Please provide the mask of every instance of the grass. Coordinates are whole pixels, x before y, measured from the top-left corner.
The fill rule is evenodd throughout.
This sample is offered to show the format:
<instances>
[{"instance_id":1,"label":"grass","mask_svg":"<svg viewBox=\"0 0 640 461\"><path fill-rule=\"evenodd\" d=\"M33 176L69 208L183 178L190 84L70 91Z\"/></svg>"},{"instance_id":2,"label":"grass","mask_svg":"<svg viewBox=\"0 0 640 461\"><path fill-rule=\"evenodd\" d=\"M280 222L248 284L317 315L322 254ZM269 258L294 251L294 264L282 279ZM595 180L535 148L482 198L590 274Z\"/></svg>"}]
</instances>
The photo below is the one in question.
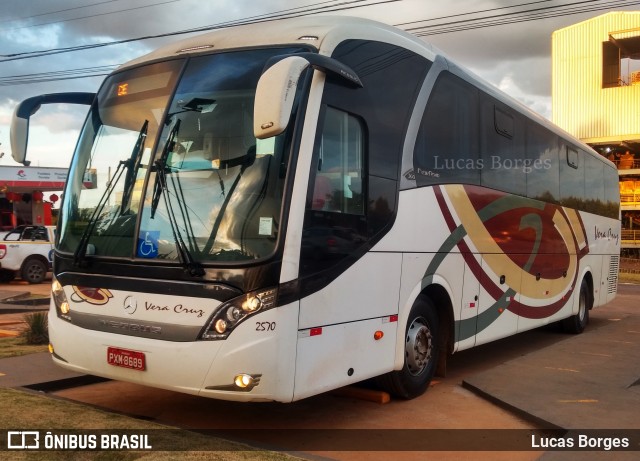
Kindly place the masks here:
<instances>
[{"instance_id":1,"label":"grass","mask_svg":"<svg viewBox=\"0 0 640 461\"><path fill-rule=\"evenodd\" d=\"M28 354L48 351L47 345L33 345L27 344L25 338L19 336L15 337L0 338L0 359L9 357L20 356Z\"/></svg>"},{"instance_id":2,"label":"grass","mask_svg":"<svg viewBox=\"0 0 640 461\"><path fill-rule=\"evenodd\" d=\"M51 398L20 390L0 388L0 431L37 429L41 431L41 446L43 445L42 438L47 430L70 430L69 434L74 434L73 430L89 430L89 434L97 433L101 430L133 431L139 434L151 433L153 441L159 441L162 447L171 447L173 451L44 451L33 452L3 451L2 460L18 461L23 460L66 461L74 460L91 461L130 461L134 460L149 461L181 460L262 461L292 461L293 457L280 453L254 449L241 444L157 424L103 411L64 400ZM188 451L194 448L200 451Z\"/></svg>"},{"instance_id":3,"label":"grass","mask_svg":"<svg viewBox=\"0 0 640 461\"><path fill-rule=\"evenodd\" d=\"M46 345L49 343L48 328L48 321L47 312L35 312L26 314L22 317L27 326L25 330L23 330L22 335L28 344L37 345Z\"/></svg>"}]
</instances>

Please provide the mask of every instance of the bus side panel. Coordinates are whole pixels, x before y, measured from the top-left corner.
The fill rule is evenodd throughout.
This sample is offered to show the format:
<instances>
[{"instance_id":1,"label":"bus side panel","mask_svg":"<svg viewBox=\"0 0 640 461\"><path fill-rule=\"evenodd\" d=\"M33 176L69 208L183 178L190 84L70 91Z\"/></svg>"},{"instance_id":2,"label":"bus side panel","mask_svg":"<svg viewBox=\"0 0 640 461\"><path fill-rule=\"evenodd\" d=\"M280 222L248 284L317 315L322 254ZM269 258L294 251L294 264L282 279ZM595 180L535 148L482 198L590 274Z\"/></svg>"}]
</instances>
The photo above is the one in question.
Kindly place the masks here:
<instances>
[{"instance_id":1,"label":"bus side panel","mask_svg":"<svg viewBox=\"0 0 640 461\"><path fill-rule=\"evenodd\" d=\"M501 263L495 263L491 266L488 262L487 258L504 259L504 255L488 254L483 256L481 265L482 271L482 276L490 280L481 285L480 301L478 314L476 339L475 346L483 344L515 334L518 330L519 317L508 309L512 300L518 300L521 283L521 272L508 272L506 267L501 267ZM496 293L490 293L486 287L495 287ZM492 267L503 269L495 273Z\"/></svg>"},{"instance_id":2,"label":"bus side panel","mask_svg":"<svg viewBox=\"0 0 640 461\"><path fill-rule=\"evenodd\" d=\"M594 290L594 307L605 304L613 299L617 292L617 282L619 266L620 242L620 221L585 213L580 213L585 225L585 231L588 242L590 255L598 255L599 260L589 259L590 266L598 268L598 273L593 272Z\"/></svg>"},{"instance_id":3,"label":"bus side panel","mask_svg":"<svg viewBox=\"0 0 640 461\"><path fill-rule=\"evenodd\" d=\"M398 321L390 316L397 316L402 255L393 253L375 253L369 252L325 288L301 299L296 363L294 400L382 374L393 369ZM384 334L380 340L373 338L378 330Z\"/></svg>"},{"instance_id":4,"label":"bus side panel","mask_svg":"<svg viewBox=\"0 0 640 461\"><path fill-rule=\"evenodd\" d=\"M392 371L395 352L396 335L398 322L392 321L387 317L327 326L299 331L296 359L294 401ZM376 332L382 332L383 336L379 339L375 339Z\"/></svg>"},{"instance_id":5,"label":"bus side panel","mask_svg":"<svg viewBox=\"0 0 640 461\"><path fill-rule=\"evenodd\" d=\"M446 223L432 187L424 187L399 191L397 214L393 227L375 246L375 251L383 251L413 253L434 253L438 252L451 233ZM460 252L457 248L447 250L447 252Z\"/></svg>"},{"instance_id":6,"label":"bus side panel","mask_svg":"<svg viewBox=\"0 0 640 461\"><path fill-rule=\"evenodd\" d=\"M361 258L325 288L300 300L300 312L299 329L305 329L386 316L398 313L398 301L401 272L401 265L402 255L398 253L379 253L369 252Z\"/></svg>"},{"instance_id":7,"label":"bus side panel","mask_svg":"<svg viewBox=\"0 0 640 461\"><path fill-rule=\"evenodd\" d=\"M463 305L469 306L478 294L478 283L473 279L469 280L465 278L464 283L448 283L460 278L462 268L464 268L463 256L458 253L408 253L403 256L402 275L402 282L400 296L400 307L398 327L403 332L406 327L410 311L421 292L429 285L439 285L447 291L453 308L453 316L455 321L454 332L455 337L459 338L459 332L461 316L467 327L471 322L473 330L463 345L470 342L466 347L472 347L475 340L475 319L477 308L465 309ZM395 369L401 369L404 363L405 356L404 349L404 335L400 334L398 338L396 353ZM428 269L434 266L438 264L436 273ZM441 263L433 262L442 259Z\"/></svg>"}]
</instances>

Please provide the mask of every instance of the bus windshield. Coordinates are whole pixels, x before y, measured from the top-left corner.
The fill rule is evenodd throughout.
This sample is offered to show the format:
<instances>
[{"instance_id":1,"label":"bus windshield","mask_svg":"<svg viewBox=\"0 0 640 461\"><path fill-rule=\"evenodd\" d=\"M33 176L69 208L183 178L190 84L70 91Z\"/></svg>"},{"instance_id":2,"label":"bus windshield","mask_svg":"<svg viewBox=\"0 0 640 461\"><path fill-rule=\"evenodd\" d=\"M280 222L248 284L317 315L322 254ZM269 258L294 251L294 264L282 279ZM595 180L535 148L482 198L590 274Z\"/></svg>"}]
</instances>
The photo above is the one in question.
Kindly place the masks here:
<instances>
[{"instance_id":1,"label":"bus windshield","mask_svg":"<svg viewBox=\"0 0 640 461\"><path fill-rule=\"evenodd\" d=\"M89 114L72 162L61 214L59 251L84 255L165 260L185 263L254 260L267 257L274 252L278 234L288 154L284 146L287 133L265 140L257 140L253 134L253 108L256 85L266 62L271 56L294 53L303 50L278 48L221 53L146 65L114 74L105 81Z\"/></svg>"}]
</instances>

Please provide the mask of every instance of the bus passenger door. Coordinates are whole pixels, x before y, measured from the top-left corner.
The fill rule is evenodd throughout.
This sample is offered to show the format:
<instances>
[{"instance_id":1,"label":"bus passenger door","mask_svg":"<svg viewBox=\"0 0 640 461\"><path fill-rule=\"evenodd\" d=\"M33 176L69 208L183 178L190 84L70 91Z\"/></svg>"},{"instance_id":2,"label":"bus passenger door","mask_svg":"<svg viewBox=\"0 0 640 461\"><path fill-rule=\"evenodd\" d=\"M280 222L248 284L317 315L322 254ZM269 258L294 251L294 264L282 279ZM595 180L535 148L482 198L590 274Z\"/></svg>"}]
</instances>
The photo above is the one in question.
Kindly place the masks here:
<instances>
[{"instance_id":1,"label":"bus passenger door","mask_svg":"<svg viewBox=\"0 0 640 461\"><path fill-rule=\"evenodd\" d=\"M363 119L340 109L324 106L320 114L319 135L315 144L300 243L299 283L301 292L294 400L392 371L394 365L402 256L401 252L373 252L371 246L377 232L391 220L397 187L394 179L370 177L367 168L365 133L366 129Z\"/></svg>"}]
</instances>

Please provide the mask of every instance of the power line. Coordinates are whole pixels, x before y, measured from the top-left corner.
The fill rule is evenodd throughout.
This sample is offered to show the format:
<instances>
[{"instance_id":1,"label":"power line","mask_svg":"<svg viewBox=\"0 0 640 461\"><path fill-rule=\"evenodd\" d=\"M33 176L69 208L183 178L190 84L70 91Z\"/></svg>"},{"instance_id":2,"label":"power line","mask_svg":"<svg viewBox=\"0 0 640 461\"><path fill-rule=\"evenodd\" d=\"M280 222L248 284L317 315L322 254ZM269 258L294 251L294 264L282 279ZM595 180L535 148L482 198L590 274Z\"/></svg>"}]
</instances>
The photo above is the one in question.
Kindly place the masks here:
<instances>
[{"instance_id":1,"label":"power line","mask_svg":"<svg viewBox=\"0 0 640 461\"><path fill-rule=\"evenodd\" d=\"M0 24L8 22L15 22L34 18L49 15L80 9L82 9L103 4L116 2L122 0L106 0L95 3L88 4L76 7L73 7L55 11L51 12L41 13L33 15L15 18L0 21Z\"/></svg>"},{"instance_id":2,"label":"power line","mask_svg":"<svg viewBox=\"0 0 640 461\"><path fill-rule=\"evenodd\" d=\"M122 13L125 12L143 9L176 2L180 1L182 0L167 0L165 1L159 2L147 5L140 6L123 9L118 10L110 12L98 13L90 15L73 18L41 23L35 24L16 27L9 29L5 29L8 31L18 30L23 29L42 26L56 24L78 20L86 19L103 16Z\"/></svg>"},{"instance_id":3,"label":"power line","mask_svg":"<svg viewBox=\"0 0 640 461\"><path fill-rule=\"evenodd\" d=\"M603 0L584 0L578 2L484 16L410 28L405 29L417 36L425 36L455 32L550 18L608 9L612 6L622 7L640 4L637 0L608 1L597 5L592 4ZM330 0L302 6L220 23L208 26L156 35L74 47L19 53L1 62L93 48L155 38L199 32L239 25L273 21L279 19L312 15L320 12L337 11L394 2L399 0L382 0L372 3L365 3L369 0L351 0L336 4L336 0ZM75 70L85 73L76 75L55 74L49 75L31 74L0 78L0 86L77 78L84 78L105 75L89 68ZM457 14L396 24L398 26L422 23L451 18L458 18L470 15L535 5L548 2L553 0L539 0L510 6ZM33 56L29 53L42 53Z\"/></svg>"},{"instance_id":4,"label":"power line","mask_svg":"<svg viewBox=\"0 0 640 461\"><path fill-rule=\"evenodd\" d=\"M512 5L481 10L470 12L454 14L433 18L419 20L396 24L395 26L398 27L423 22L427 22L444 19L448 19L457 17L466 16L483 13L502 10L524 6L529 6L534 4L543 3L547 3L554 0L541 0L537 1L529 2L516 5Z\"/></svg>"},{"instance_id":5,"label":"power line","mask_svg":"<svg viewBox=\"0 0 640 461\"><path fill-rule=\"evenodd\" d=\"M567 4L538 8L476 18L460 20L405 29L419 37L470 30L531 21L565 16L609 9L613 7L618 8L640 4L640 1L634 0L624 0L608 1L595 6L591 3L599 2L603 0L587 0Z\"/></svg>"},{"instance_id":6,"label":"power line","mask_svg":"<svg viewBox=\"0 0 640 461\"><path fill-rule=\"evenodd\" d=\"M251 17L243 19L224 22L208 26L166 33L121 40L68 47L0 55L1 56L7 58L0 60L0 63L18 60L97 48L157 38L161 38L198 32L201 32L218 29L239 25L252 24L272 21L281 19L305 16L320 13L340 11L367 6L371 6L401 1L403 0L379 0L372 2L369 0L353 0L326 6L318 7L318 5L324 5L328 3L335 3L336 0L321 2L302 7L291 8L275 12Z\"/></svg>"},{"instance_id":7,"label":"power line","mask_svg":"<svg viewBox=\"0 0 640 461\"><path fill-rule=\"evenodd\" d=\"M46 72L15 75L0 77L0 86L9 86L25 84L48 82L54 81L76 79L93 77L106 76L119 65L111 65L97 66Z\"/></svg>"}]
</instances>

